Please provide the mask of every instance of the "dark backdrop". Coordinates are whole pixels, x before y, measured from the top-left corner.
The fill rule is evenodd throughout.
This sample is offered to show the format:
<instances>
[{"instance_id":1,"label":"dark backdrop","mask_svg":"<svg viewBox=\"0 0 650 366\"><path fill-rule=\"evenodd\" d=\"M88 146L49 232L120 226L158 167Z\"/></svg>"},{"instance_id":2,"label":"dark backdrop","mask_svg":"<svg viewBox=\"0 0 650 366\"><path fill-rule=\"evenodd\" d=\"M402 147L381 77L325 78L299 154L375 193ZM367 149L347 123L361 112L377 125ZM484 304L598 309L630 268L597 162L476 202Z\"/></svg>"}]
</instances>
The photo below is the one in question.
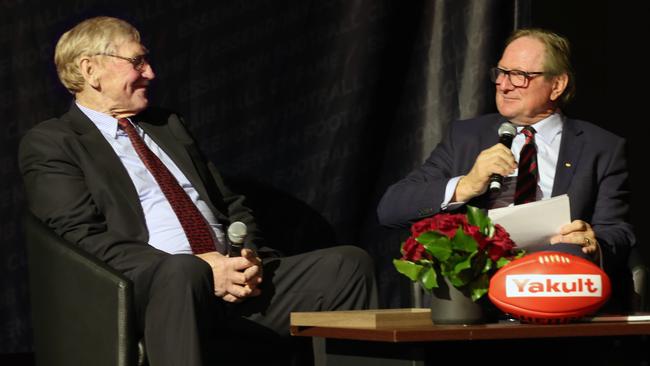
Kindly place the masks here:
<instances>
[{"instance_id":1,"label":"dark backdrop","mask_svg":"<svg viewBox=\"0 0 650 366\"><path fill-rule=\"evenodd\" d=\"M0 353L25 352L31 349L25 256L19 219L25 202L15 160L19 137L35 123L64 112L72 99L58 81L51 61L55 42L61 33L88 16L111 15L126 19L139 29L150 52L157 77L151 90L151 103L175 109L186 117L201 146L228 179L234 190L247 194L271 244L291 254L337 243L352 243L366 248L376 259L382 306L407 306L409 283L393 271L390 260L397 256L403 232L379 228L375 216L376 203L386 187L419 164L439 140L440 134L451 120L493 111L493 88L487 77L487 69L497 61L504 40L517 19L522 24L549 26L572 37L575 45L579 95L567 114L591 120L630 139L632 153L639 151L640 137L625 128L632 120L642 124L645 117L630 110L630 103L644 101L618 87L634 85L619 67L628 67L629 58L618 39L641 40L619 28L630 11L606 2L583 2L599 12L597 17L584 17L580 4L563 4L559 1L470 0L424 1L359 0L301 1L185 1L67 0L52 2L21 0L0 0L0 110L5 126L0 147L0 315ZM635 181L635 199L641 198L639 181ZM632 161L633 172L639 171L640 159ZM647 22L633 25L646 31Z\"/></svg>"}]
</instances>

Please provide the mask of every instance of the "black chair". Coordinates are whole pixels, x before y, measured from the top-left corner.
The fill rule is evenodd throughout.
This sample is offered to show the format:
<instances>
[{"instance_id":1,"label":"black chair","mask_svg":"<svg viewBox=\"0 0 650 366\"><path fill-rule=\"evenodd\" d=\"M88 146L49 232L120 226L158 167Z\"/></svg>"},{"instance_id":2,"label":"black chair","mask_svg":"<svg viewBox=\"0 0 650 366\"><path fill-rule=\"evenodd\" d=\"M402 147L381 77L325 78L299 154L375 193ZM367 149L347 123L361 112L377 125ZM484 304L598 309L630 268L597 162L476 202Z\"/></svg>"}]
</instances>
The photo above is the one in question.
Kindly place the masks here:
<instances>
[{"instance_id":1,"label":"black chair","mask_svg":"<svg viewBox=\"0 0 650 366\"><path fill-rule=\"evenodd\" d=\"M143 344L137 337L134 326L134 314L131 282L121 274L76 246L62 239L30 213L25 213L24 226L28 252L28 261L36 366L74 366L78 365L109 366L132 366L147 364Z\"/></svg>"},{"instance_id":2,"label":"black chair","mask_svg":"<svg viewBox=\"0 0 650 366\"><path fill-rule=\"evenodd\" d=\"M28 211L24 216L24 228L28 252L28 265L36 366L140 366L148 364L143 340L136 330L132 282L120 273L75 245L64 240ZM256 352L250 352L250 339L243 335L215 335L213 341L221 350L226 349L230 352L211 352L205 362L221 365L302 365L310 363L311 346L301 339L293 340L280 351L277 343L266 341L255 345ZM241 360L241 354L246 354L246 360Z\"/></svg>"},{"instance_id":3,"label":"black chair","mask_svg":"<svg viewBox=\"0 0 650 366\"><path fill-rule=\"evenodd\" d=\"M648 302L648 295L650 291L648 288L650 284L648 276L650 275L650 270L637 246L633 247L628 258L628 266L630 273L632 285L628 290L629 297L626 306L627 310L631 312L646 312L650 310Z\"/></svg>"}]
</instances>

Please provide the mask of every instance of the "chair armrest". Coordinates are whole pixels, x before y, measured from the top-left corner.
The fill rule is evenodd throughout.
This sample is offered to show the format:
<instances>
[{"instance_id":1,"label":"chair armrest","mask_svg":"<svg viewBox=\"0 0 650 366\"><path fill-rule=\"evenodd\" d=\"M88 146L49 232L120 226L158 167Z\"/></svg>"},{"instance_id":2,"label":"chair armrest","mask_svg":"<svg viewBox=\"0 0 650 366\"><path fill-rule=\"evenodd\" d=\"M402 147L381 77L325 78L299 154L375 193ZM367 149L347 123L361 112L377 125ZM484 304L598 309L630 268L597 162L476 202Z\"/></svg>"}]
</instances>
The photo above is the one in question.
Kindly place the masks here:
<instances>
[{"instance_id":1,"label":"chair armrest","mask_svg":"<svg viewBox=\"0 0 650 366\"><path fill-rule=\"evenodd\" d=\"M628 258L628 267L632 276L633 286L630 302L631 311L638 312L643 312L648 311L648 296L650 283L649 281L650 271L637 247L633 247Z\"/></svg>"},{"instance_id":2,"label":"chair armrest","mask_svg":"<svg viewBox=\"0 0 650 366\"><path fill-rule=\"evenodd\" d=\"M138 354L133 315L132 283L123 275L78 247L62 239L29 212L24 217L25 238L27 243L31 307L37 365L60 366L79 365L117 365L124 366L137 364Z\"/></svg>"}]
</instances>

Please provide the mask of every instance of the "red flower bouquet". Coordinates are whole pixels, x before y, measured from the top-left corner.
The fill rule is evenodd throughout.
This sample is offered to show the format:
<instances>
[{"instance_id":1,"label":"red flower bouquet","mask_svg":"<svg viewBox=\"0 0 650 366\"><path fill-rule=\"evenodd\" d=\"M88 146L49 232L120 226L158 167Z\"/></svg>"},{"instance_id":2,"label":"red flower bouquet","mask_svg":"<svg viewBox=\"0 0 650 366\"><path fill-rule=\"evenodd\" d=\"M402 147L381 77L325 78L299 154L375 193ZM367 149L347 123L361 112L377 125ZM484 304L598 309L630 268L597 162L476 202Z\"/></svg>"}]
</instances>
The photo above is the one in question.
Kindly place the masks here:
<instances>
[{"instance_id":1,"label":"red flower bouquet","mask_svg":"<svg viewBox=\"0 0 650 366\"><path fill-rule=\"evenodd\" d=\"M397 270L413 281L419 281L426 290L438 287L438 273L447 278L451 284L460 289L467 288L471 294L472 300L476 301L488 292L490 276L499 268L525 253L517 248L504 228L498 224L494 225L489 218L478 208L467 206L467 214L441 213L414 223L411 228L411 236L401 245L402 258L392 260Z\"/></svg>"}]
</instances>

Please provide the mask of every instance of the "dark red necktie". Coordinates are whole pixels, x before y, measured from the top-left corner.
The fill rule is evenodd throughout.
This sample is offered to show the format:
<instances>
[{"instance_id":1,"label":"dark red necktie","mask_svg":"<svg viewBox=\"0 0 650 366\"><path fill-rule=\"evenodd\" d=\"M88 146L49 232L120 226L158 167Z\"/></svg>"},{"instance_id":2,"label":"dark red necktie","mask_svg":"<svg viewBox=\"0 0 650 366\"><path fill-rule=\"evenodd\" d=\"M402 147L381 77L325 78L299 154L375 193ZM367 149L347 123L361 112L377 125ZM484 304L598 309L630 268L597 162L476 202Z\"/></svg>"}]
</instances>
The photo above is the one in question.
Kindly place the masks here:
<instances>
[{"instance_id":1,"label":"dark red necktie","mask_svg":"<svg viewBox=\"0 0 650 366\"><path fill-rule=\"evenodd\" d=\"M518 172L514 202L515 205L536 201L537 184L538 178L537 155L537 151L535 145L535 140L534 135L536 131L533 127L527 126L521 131L526 137L524 145L521 150L518 167Z\"/></svg>"},{"instance_id":2,"label":"dark red necktie","mask_svg":"<svg viewBox=\"0 0 650 366\"><path fill-rule=\"evenodd\" d=\"M217 250L215 244L220 248L221 245L214 235L214 233L203 216L173 175L161 161L146 145L135 129L128 120L123 118L118 120L118 124L126 133L138 155L146 167L155 179L170 204L178 219L185 233L194 254L199 254Z\"/></svg>"}]
</instances>

